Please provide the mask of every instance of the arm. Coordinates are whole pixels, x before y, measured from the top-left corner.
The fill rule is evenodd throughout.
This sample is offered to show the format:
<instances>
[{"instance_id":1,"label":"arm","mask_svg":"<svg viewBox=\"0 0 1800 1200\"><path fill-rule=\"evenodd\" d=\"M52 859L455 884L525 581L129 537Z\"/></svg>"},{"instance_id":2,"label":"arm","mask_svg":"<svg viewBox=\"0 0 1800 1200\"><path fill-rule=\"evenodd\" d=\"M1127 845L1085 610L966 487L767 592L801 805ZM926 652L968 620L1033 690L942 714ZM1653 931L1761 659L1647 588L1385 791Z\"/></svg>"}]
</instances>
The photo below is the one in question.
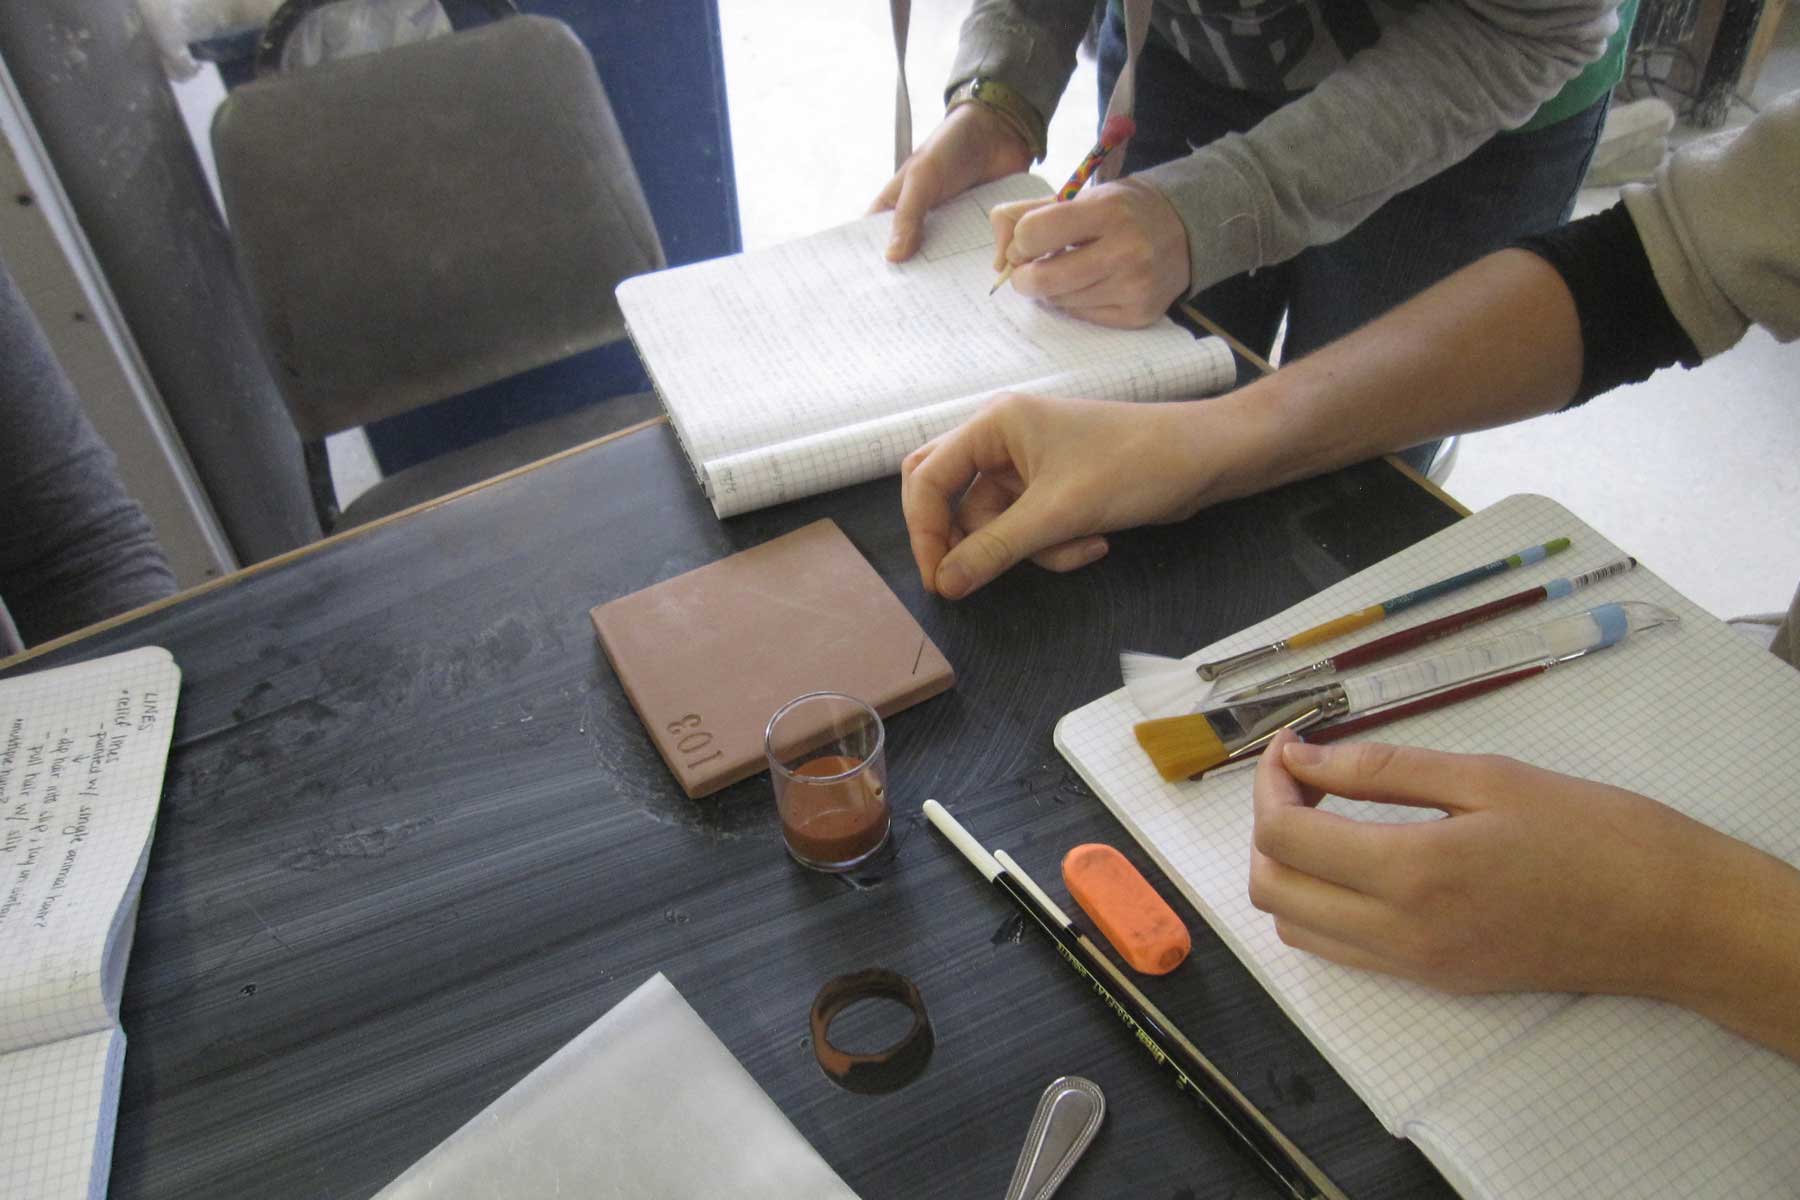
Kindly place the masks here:
<instances>
[{"instance_id":1,"label":"arm","mask_svg":"<svg viewBox=\"0 0 1800 1200\"><path fill-rule=\"evenodd\" d=\"M1800 333L1800 221L1800 92L1782 99L1740 134L1689 145L1671 158L1656 189L1629 191L1623 206L1533 240L1538 252L1514 248L1484 258L1342 340L1234 393L1213 399L1156 406L1103 405L1013 396L911 454L902 466L902 495L915 557L926 585L951 598L968 593L1027 556L1052 569L1072 569L1105 554L1104 533L1130 524L1181 519L1201 507L1461 431L1487 428L1559 409L1677 361L1691 364L1734 343L1750 320L1788 340Z\"/></svg>"},{"instance_id":2,"label":"arm","mask_svg":"<svg viewBox=\"0 0 1800 1200\"><path fill-rule=\"evenodd\" d=\"M976 75L1002 79L1021 94L1046 121L1053 114L1075 65L1075 53L1092 17L1092 4L1083 0L974 0L962 27L946 93Z\"/></svg>"},{"instance_id":3,"label":"arm","mask_svg":"<svg viewBox=\"0 0 1800 1200\"><path fill-rule=\"evenodd\" d=\"M1702 356L1711 358L1737 342L1750 323L1761 325L1785 343L1800 337L1800 191L1793 183L1800 175L1800 90L1775 100L1746 128L1691 143L1667 159L1658 172L1654 187L1628 187L1624 200L1655 273L1656 284Z\"/></svg>"},{"instance_id":4,"label":"arm","mask_svg":"<svg viewBox=\"0 0 1800 1200\"><path fill-rule=\"evenodd\" d=\"M1187 295L1246 270L1286 260L1306 247L1332 241L1362 221L1388 198L1460 161L1495 133L1519 126L1603 51L1616 26L1616 0L1549 3L1544 0L1465 0L1419 5L1309 93L1268 117L1245 135L1231 135L1140 176L1170 201L1187 233L1190 272Z\"/></svg>"},{"instance_id":5,"label":"arm","mask_svg":"<svg viewBox=\"0 0 1800 1200\"><path fill-rule=\"evenodd\" d=\"M113 456L88 421L44 340L36 321L6 272L0 269L0 514L0 591L26 645L52 638L174 592L176 584L146 516L121 485Z\"/></svg>"},{"instance_id":6,"label":"arm","mask_svg":"<svg viewBox=\"0 0 1800 1200\"><path fill-rule=\"evenodd\" d=\"M1247 133L1225 136L1191 153L1060 205L1025 204L994 210L995 235L1003 258L1020 266L1013 279L1019 290L1102 324L1139 328L1157 319L1175 299L1245 271L1286 260L1308 246L1327 243L1345 234L1392 197L1463 159L1495 133L1521 125L1603 51L1616 27L1615 0L1588 0L1554 7L1541 0L1467 0L1419 5L1307 94L1275 111ZM1079 246L1075 253L1051 254L1064 246Z\"/></svg>"},{"instance_id":7,"label":"arm","mask_svg":"<svg viewBox=\"0 0 1800 1200\"><path fill-rule=\"evenodd\" d=\"M1800 870L1638 794L1500 759L1373 744L1314 747L1284 733L1265 752L1257 768L1250 888L1252 903L1273 915L1282 941L1346 964L1403 976L1455 992L1550 990L1640 995L1679 1004L1800 1061L1800 937ZM1394 824L1357 821L1313 807L1327 793L1353 799L1441 809L1444 820Z\"/></svg>"},{"instance_id":8,"label":"arm","mask_svg":"<svg viewBox=\"0 0 1800 1200\"><path fill-rule=\"evenodd\" d=\"M1462 430L1489 427L1560 408L1573 396L1582 370L1582 343L1574 303L1558 272L1532 253L1511 250L1484 259L1354 334L1237 392L1206 400L1144 405L1008 396L968 423L911 453L902 465L902 497L915 557L926 584L947 597L966 595L1025 557L1053 569L1070 569L1099 558L1107 546L1099 534L1133 525L1182 519L1203 507Z\"/></svg>"},{"instance_id":9,"label":"arm","mask_svg":"<svg viewBox=\"0 0 1800 1200\"><path fill-rule=\"evenodd\" d=\"M976 75L1003 81L1047 124L1075 65L1075 52L1092 12L1091 3L1075 0L976 0L964 23L947 93ZM973 186L1030 168L1034 151L1011 125L978 103L956 107L885 185L871 206L870 212L894 210L893 232L885 255L891 262L905 261L917 251L927 210Z\"/></svg>"}]
</instances>

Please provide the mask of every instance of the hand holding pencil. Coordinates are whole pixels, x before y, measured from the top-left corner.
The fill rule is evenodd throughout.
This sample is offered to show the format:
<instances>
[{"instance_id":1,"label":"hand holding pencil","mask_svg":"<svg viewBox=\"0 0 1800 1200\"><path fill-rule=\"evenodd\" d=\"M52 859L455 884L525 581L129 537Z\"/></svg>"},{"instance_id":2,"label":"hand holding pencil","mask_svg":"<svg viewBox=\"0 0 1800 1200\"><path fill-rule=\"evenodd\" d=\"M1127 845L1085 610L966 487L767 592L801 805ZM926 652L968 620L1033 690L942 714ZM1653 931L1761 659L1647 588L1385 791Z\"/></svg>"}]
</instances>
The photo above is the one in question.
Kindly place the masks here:
<instances>
[{"instance_id":1,"label":"hand holding pencil","mask_svg":"<svg viewBox=\"0 0 1800 1200\"><path fill-rule=\"evenodd\" d=\"M1096 173L1112 151L1121 147L1135 132L1135 123L1129 115L1119 115L1107 119L1099 139L1054 197L1054 202L1064 202L1074 199L1092 176ZM1006 255L1016 217L1008 221L1003 232L1000 221L994 223L996 238L996 266L1002 273L990 289L990 296L1008 281L1017 264L1007 259ZM1047 202L1033 200L1001 206L1006 212L1021 215Z\"/></svg>"},{"instance_id":2,"label":"hand holding pencil","mask_svg":"<svg viewBox=\"0 0 1800 1200\"><path fill-rule=\"evenodd\" d=\"M996 266L1022 295L1042 300L1087 321L1119 328L1143 328L1162 318L1171 304L1186 293L1190 273L1186 230L1172 205L1152 186L1127 176L1064 203L1092 173L1091 160L1105 149L1105 137L1079 166L1057 198L997 206L989 213L996 240Z\"/></svg>"}]
</instances>

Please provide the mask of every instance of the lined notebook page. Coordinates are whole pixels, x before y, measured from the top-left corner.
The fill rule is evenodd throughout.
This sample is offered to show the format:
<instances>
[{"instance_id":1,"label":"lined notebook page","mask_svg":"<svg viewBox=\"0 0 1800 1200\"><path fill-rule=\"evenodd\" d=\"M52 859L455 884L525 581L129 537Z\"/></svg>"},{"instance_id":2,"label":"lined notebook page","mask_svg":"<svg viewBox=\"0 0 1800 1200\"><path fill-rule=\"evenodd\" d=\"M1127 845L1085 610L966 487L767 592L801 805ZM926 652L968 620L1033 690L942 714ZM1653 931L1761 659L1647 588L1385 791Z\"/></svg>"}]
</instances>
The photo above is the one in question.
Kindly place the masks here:
<instances>
[{"instance_id":1,"label":"lined notebook page","mask_svg":"<svg viewBox=\"0 0 1800 1200\"><path fill-rule=\"evenodd\" d=\"M986 211L998 202L1049 195L1047 183L1019 174L973 190L930 213L920 254L903 265L884 261L892 214L877 214L797 241L630 279L617 290L634 342L721 517L892 473L907 452L965 419L997 392L1014 390L1132 401L1204 394L1229 386L1234 369L1230 353L1217 339L1198 340L1166 320L1147 330L1123 331L1092 325L1026 299L1008 286L993 295L993 238Z\"/></svg>"},{"instance_id":2,"label":"lined notebook page","mask_svg":"<svg viewBox=\"0 0 1800 1200\"><path fill-rule=\"evenodd\" d=\"M1463 1103L1478 1121L1494 1121L1501 1144L1488 1146L1482 1169L1535 1169L1543 1152L1536 1134L1504 1125L1504 1101L1473 1075L1520 1051L1520 1038L1555 1017L1583 1031L1557 1053L1572 1084L1547 1080L1548 1095L1533 1095L1546 1121L1579 1130L1590 1152L1642 1125L1641 1104L1609 1104L1595 1083L1617 1067L1606 1039L1657 1036L1636 1007L1610 999L1541 994L1455 997L1399 980L1341 967L1283 945L1247 897L1252 773L1244 766L1175 785L1162 782L1131 736L1138 715L1122 689L1064 717L1056 741L1067 758L1385 1124L1399 1135L1410 1117L1424 1119L1433 1097L1464 1079ZM1467 753L1498 753L1643 792L1788 860L1800 864L1800 743L1800 673L1747 642L1640 566L1636 571L1557 602L1537 606L1458 636L1451 645L1617 600L1649 600L1682 614L1678 630L1649 630L1599 654L1479 699L1374 730L1365 738ZM1507 572L1394 618L1398 629L1601 565L1622 553L1551 500L1520 495L1508 499L1251 629L1192 655L1190 662L1242 650L1561 534L1573 538L1573 548L1540 564ZM1747 1044L1727 1037L1717 1051L1673 1056L1657 1076L1661 1088L1676 1092L1728 1071ZM1746 1103L1779 1106L1800 1136L1800 1067L1779 1059ZM1327 800L1328 808L1363 820L1431 819L1432 813ZM1376 628L1304 652L1308 662L1383 632ZM1264 677L1302 663L1291 655L1269 665ZM1633 1163L1608 1158L1608 1169L1629 1179ZM1724 1137L1732 1117L1720 1112L1709 1133ZM1698 1028L1693 1022L1675 1021L1675 1037Z\"/></svg>"},{"instance_id":3,"label":"lined notebook page","mask_svg":"<svg viewBox=\"0 0 1800 1200\"><path fill-rule=\"evenodd\" d=\"M52 1200L78 1200L105 1195L115 1125L125 1037L115 1028L0 1056L0 1196Z\"/></svg>"},{"instance_id":4,"label":"lined notebook page","mask_svg":"<svg viewBox=\"0 0 1800 1200\"><path fill-rule=\"evenodd\" d=\"M103 1029L114 1023L134 907L159 800L181 674L165 649L146 648L83 664L0 681L0 1052Z\"/></svg>"}]
</instances>

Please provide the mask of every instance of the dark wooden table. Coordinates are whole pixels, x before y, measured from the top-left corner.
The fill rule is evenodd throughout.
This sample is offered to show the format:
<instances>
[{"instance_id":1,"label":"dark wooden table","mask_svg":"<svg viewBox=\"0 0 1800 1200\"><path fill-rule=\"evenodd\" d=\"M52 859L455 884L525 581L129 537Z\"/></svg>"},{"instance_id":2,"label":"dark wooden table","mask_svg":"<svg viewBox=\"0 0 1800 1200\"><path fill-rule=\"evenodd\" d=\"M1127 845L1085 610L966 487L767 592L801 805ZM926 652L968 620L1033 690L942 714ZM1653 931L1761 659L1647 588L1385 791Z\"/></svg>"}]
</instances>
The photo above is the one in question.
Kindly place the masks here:
<instances>
[{"instance_id":1,"label":"dark wooden table","mask_svg":"<svg viewBox=\"0 0 1800 1200\"><path fill-rule=\"evenodd\" d=\"M1187 524L1121 535L1103 563L1066 577L1025 567L959 604L926 596L915 578L892 479L720 523L711 515L667 427L654 426L566 456L429 509L335 540L42 656L44 666L156 643L171 649L186 675L122 1009L128 1040L110 1197L368 1197L659 969L668 977L811 1142L864 1199L1001 1196L1039 1090L1061 1073L1091 1077L1108 1096L1106 1126L1059 1196L1184 1198L1275 1195L1238 1152L1175 1091L1049 949L917 814L924 798L939 797L991 848L1006 848L1055 892L1062 853L1086 840L1118 844L1187 916L1196 936L1190 961L1144 988L1250 1097L1354 1196L1446 1195L1449 1190L1420 1154L1388 1135L1066 766L1050 742L1057 717L1116 686L1121 647L1180 654L1270 614L1455 521L1455 511L1384 462L1211 510ZM692 803L668 776L595 643L587 609L826 515L835 517L959 669L959 687L889 721L896 852L884 866L849 881L802 871L785 857L764 776ZM923 1077L885 1097L845 1093L823 1077L807 1041L807 1005L826 978L878 964L915 979L936 1025L937 1051Z\"/></svg>"}]
</instances>

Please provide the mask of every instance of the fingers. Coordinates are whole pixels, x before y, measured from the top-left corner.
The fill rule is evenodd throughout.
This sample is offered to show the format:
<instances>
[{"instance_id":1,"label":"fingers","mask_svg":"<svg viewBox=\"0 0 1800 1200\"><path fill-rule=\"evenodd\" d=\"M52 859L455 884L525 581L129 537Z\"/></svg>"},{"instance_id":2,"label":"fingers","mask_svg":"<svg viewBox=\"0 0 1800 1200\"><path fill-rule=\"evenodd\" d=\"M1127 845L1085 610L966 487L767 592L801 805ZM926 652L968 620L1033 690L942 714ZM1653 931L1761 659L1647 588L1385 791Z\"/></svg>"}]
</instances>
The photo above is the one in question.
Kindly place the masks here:
<instances>
[{"instance_id":1,"label":"fingers","mask_svg":"<svg viewBox=\"0 0 1800 1200\"><path fill-rule=\"evenodd\" d=\"M959 443L967 425L915 449L903 460L901 470L902 509L915 562L926 590L935 590L934 582L939 564L958 538L953 519L953 502L978 474L972 458Z\"/></svg>"},{"instance_id":2,"label":"fingers","mask_svg":"<svg viewBox=\"0 0 1800 1200\"><path fill-rule=\"evenodd\" d=\"M1014 447L1013 440L1027 435L1013 427L1019 417L1028 423L1032 418L1021 411L1019 397L1003 397L963 426L908 457L903 478L902 503L915 555L927 588L951 599L964 597L1029 556L1049 548L1058 548L1051 560L1060 563L1104 553L1104 545L1087 544L1069 552L1060 548L1081 530L1058 528L1027 491L1020 468L1024 451ZM953 505L962 496L961 510Z\"/></svg>"},{"instance_id":3,"label":"fingers","mask_svg":"<svg viewBox=\"0 0 1800 1200\"><path fill-rule=\"evenodd\" d=\"M1322 792L1315 788L1305 787L1290 774L1283 761L1283 756L1288 747L1298 744L1300 739L1290 730L1284 729L1277 732L1259 757L1253 785L1255 815L1258 822L1274 818L1281 809L1312 808L1322 797Z\"/></svg>"},{"instance_id":4,"label":"fingers","mask_svg":"<svg viewBox=\"0 0 1800 1200\"><path fill-rule=\"evenodd\" d=\"M1302 785L1284 768L1284 753L1299 743L1291 732L1282 731L1258 760L1253 789L1255 816L1248 895L1253 905L1277 918L1277 929L1284 942L1323 953L1337 961L1374 966L1380 949L1395 937L1396 912L1378 893L1384 864L1395 848L1382 844L1406 833L1403 827L1361 823L1314 808L1321 794Z\"/></svg>"},{"instance_id":5,"label":"fingers","mask_svg":"<svg viewBox=\"0 0 1800 1200\"><path fill-rule=\"evenodd\" d=\"M1009 263L1008 253L1018 221L1028 213L1055 202L1053 198L1040 198L1010 202L995 206L988 213L995 240L995 271L1003 270Z\"/></svg>"},{"instance_id":6,"label":"fingers","mask_svg":"<svg viewBox=\"0 0 1800 1200\"><path fill-rule=\"evenodd\" d=\"M1069 571L1093 562L1108 552L1107 531L1166 517L1171 479L1187 470L1185 456L1177 469L1165 470L1148 463L1172 440L1160 414L1144 411L1152 406L1011 394L996 399L966 424L915 451L902 463L902 503L916 562L929 589L950 598L965 596L1028 556L1050 570Z\"/></svg>"},{"instance_id":7,"label":"fingers","mask_svg":"<svg viewBox=\"0 0 1800 1200\"><path fill-rule=\"evenodd\" d=\"M905 177L904 166L902 171L895 174L882 188L870 205L865 215L892 210L898 197Z\"/></svg>"},{"instance_id":8,"label":"fingers","mask_svg":"<svg viewBox=\"0 0 1800 1200\"><path fill-rule=\"evenodd\" d=\"M954 599L968 595L1043 548L1044 540L1020 504L1014 504L998 514L991 521L977 529L965 529L962 538L940 563L934 581L938 594Z\"/></svg>"},{"instance_id":9,"label":"fingers","mask_svg":"<svg viewBox=\"0 0 1800 1200\"><path fill-rule=\"evenodd\" d=\"M916 563L927 588L949 598L961 598L1040 546L1014 554L1002 539L1016 534L1007 518L1012 497L1020 490L1001 406L997 404L911 454L902 465L902 506Z\"/></svg>"},{"instance_id":10,"label":"fingers","mask_svg":"<svg viewBox=\"0 0 1800 1200\"><path fill-rule=\"evenodd\" d=\"M898 184L893 203L894 216L885 256L889 262L903 262L913 256L921 244L925 219L929 209L941 199L942 183L940 172L932 161L927 159L910 162L888 187L893 188Z\"/></svg>"},{"instance_id":11,"label":"fingers","mask_svg":"<svg viewBox=\"0 0 1800 1200\"><path fill-rule=\"evenodd\" d=\"M1258 760L1253 786L1253 868L1270 862L1345 888L1368 892L1371 880L1378 878L1383 861L1393 852L1392 825L1362 822L1314 808L1323 795L1319 789L1302 784L1288 771L1283 758L1300 743L1292 733L1284 730L1272 741Z\"/></svg>"},{"instance_id":12,"label":"fingers","mask_svg":"<svg viewBox=\"0 0 1800 1200\"><path fill-rule=\"evenodd\" d=\"M1106 232L1113 216L1105 207L1078 198L1074 201L1058 203L1048 199L997 206L989 215L998 241L1003 221L1010 231L1009 245L1005 260L1019 266L1072 246L1079 246L1095 240Z\"/></svg>"},{"instance_id":13,"label":"fingers","mask_svg":"<svg viewBox=\"0 0 1800 1200\"><path fill-rule=\"evenodd\" d=\"M1283 943L1293 948L1317 955L1341 965L1372 971L1395 973L1395 967L1388 958L1377 950L1356 945L1322 933L1293 921L1278 918L1275 923L1277 934Z\"/></svg>"},{"instance_id":14,"label":"fingers","mask_svg":"<svg viewBox=\"0 0 1800 1200\"><path fill-rule=\"evenodd\" d=\"M1491 759L1376 743L1351 743L1317 746L1297 742L1283 745L1282 767L1302 784L1349 799L1440 809L1454 814L1478 808L1495 764Z\"/></svg>"},{"instance_id":15,"label":"fingers","mask_svg":"<svg viewBox=\"0 0 1800 1200\"><path fill-rule=\"evenodd\" d=\"M1105 556L1110 547L1106 537L1096 535L1089 537L1079 538L1040 550L1030 556L1032 561L1041 568L1060 573L1070 572L1092 564Z\"/></svg>"},{"instance_id":16,"label":"fingers","mask_svg":"<svg viewBox=\"0 0 1800 1200\"><path fill-rule=\"evenodd\" d=\"M1190 276L1185 229L1171 206L1153 187L1129 179L1103 185L1067 203L1044 203L1021 213L1006 212L995 222L997 237L1002 222L1011 222L1011 235L1005 246L1006 261L1014 265L1013 285L1022 295L1047 301L1094 323L1133 328L1154 323L1185 290Z\"/></svg>"},{"instance_id":17,"label":"fingers","mask_svg":"<svg viewBox=\"0 0 1800 1200\"><path fill-rule=\"evenodd\" d=\"M963 494L955 509L951 529L950 549L954 550L963 537L988 525L1019 499L1024 489L1015 469L1010 466L1000 471L979 473ZM1031 561L1044 569L1060 573L1072 571L1091 564L1108 553L1109 545L1103 535L1079 538L1049 546L1030 555Z\"/></svg>"},{"instance_id":18,"label":"fingers","mask_svg":"<svg viewBox=\"0 0 1800 1200\"><path fill-rule=\"evenodd\" d=\"M1176 295L1161 287L1155 264L1127 239L1107 236L1016 266L1012 279L1014 288L1025 297L1042 300L1090 322L1120 328L1143 328L1161 318Z\"/></svg>"}]
</instances>

